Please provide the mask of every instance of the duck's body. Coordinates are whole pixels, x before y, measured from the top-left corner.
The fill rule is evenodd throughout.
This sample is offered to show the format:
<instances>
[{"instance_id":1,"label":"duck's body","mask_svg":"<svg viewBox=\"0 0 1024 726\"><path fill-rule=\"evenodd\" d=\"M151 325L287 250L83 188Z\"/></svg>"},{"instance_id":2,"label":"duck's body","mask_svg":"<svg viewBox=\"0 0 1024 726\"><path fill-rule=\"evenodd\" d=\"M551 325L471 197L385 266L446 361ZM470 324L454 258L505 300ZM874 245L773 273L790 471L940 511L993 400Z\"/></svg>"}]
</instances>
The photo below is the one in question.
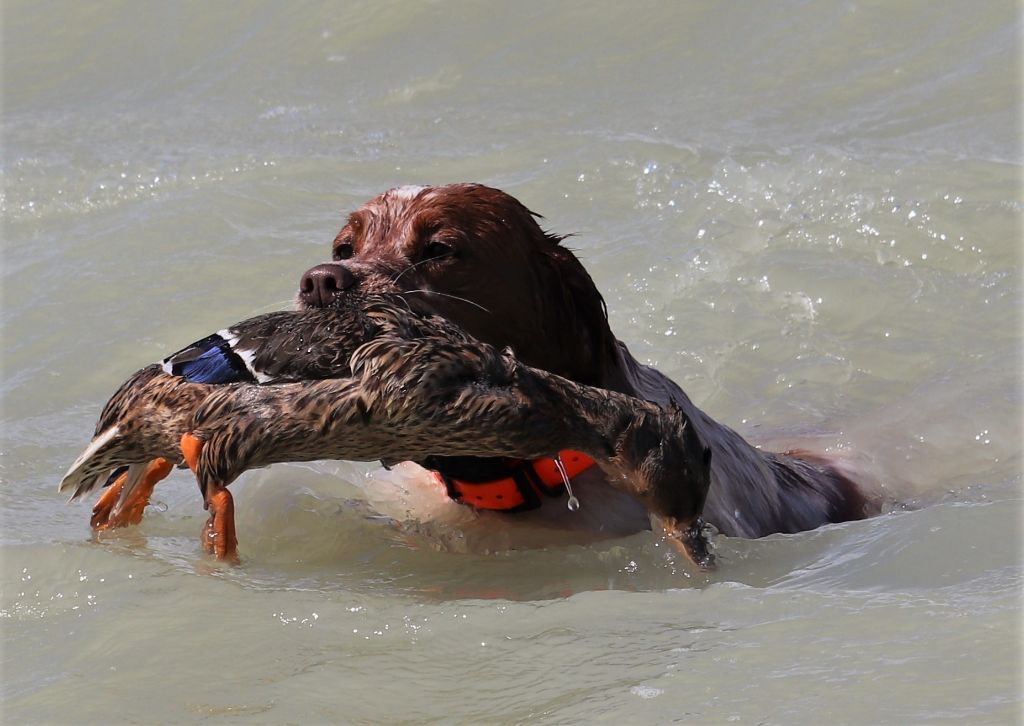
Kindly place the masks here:
<instances>
[{"instance_id":1,"label":"duck's body","mask_svg":"<svg viewBox=\"0 0 1024 726\"><path fill-rule=\"evenodd\" d=\"M709 481L707 451L680 413L602 389L590 388L524 365L511 354L480 343L443 318L419 316L385 299L368 299L344 309L273 313L244 321L208 337L133 375L104 407L94 440L61 481L60 490L73 489L72 499L116 478L115 487L99 504L101 525L141 510L138 502L173 465L186 461L195 472L208 507L214 510L206 533L215 540L209 548L221 557L234 557L233 526L227 485L245 470L278 462L323 459L421 461L432 455L503 456L532 459L571 449L586 452L617 473L617 486L637 497L683 541L692 557L707 561L697 524ZM110 476L129 466L119 478Z\"/></svg>"}]
</instances>

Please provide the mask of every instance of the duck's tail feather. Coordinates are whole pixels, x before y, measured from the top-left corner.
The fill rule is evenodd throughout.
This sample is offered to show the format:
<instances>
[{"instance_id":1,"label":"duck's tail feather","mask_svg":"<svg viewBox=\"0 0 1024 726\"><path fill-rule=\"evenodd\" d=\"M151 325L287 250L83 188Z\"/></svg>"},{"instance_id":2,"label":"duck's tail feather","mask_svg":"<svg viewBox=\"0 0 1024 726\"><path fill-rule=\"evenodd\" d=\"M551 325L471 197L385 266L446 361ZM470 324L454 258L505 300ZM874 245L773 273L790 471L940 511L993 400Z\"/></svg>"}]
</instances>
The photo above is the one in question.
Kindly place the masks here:
<instances>
[{"instance_id":1,"label":"duck's tail feather","mask_svg":"<svg viewBox=\"0 0 1024 726\"><path fill-rule=\"evenodd\" d=\"M113 425L99 433L73 463L58 485L58 492L72 490L69 502L96 488L110 484L123 470L126 465L130 468L137 465L119 458L121 446L123 442L119 426Z\"/></svg>"}]
</instances>

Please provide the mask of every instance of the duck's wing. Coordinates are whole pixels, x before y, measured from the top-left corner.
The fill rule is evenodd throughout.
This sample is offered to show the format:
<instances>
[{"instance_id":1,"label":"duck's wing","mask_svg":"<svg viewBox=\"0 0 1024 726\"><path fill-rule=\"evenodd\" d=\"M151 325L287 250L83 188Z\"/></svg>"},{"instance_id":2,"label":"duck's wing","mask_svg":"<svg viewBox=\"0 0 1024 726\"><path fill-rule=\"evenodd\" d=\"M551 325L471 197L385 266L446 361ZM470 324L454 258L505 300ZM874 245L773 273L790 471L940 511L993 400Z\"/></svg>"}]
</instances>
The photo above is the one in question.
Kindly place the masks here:
<instances>
[{"instance_id":1,"label":"duck's wing","mask_svg":"<svg viewBox=\"0 0 1024 726\"><path fill-rule=\"evenodd\" d=\"M222 384L235 382L256 383L269 382L273 377L271 373L256 365L254 354L268 343L273 343L276 332L295 315L287 312L276 312L255 317L241 322L200 339L165 358L161 363L163 371L170 375L183 378L192 383Z\"/></svg>"},{"instance_id":2,"label":"duck's wing","mask_svg":"<svg viewBox=\"0 0 1024 726\"><path fill-rule=\"evenodd\" d=\"M281 311L259 316L240 322L197 341L164 359L161 364L165 373L184 378L189 382L213 384L240 383L272 384L293 381L343 377L350 374L349 359L356 348L375 334L378 326L371 318L351 310L325 310Z\"/></svg>"}]
</instances>

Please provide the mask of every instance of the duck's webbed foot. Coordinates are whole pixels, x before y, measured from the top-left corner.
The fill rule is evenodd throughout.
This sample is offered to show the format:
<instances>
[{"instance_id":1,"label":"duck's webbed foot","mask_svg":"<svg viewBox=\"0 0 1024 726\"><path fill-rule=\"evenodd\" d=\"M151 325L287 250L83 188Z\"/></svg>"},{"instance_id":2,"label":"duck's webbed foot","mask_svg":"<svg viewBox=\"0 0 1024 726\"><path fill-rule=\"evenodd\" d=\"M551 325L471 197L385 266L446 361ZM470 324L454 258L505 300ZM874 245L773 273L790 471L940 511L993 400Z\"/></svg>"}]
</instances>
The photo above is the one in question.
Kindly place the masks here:
<instances>
[{"instance_id":1,"label":"duck's webbed foot","mask_svg":"<svg viewBox=\"0 0 1024 726\"><path fill-rule=\"evenodd\" d=\"M140 523L143 517L144 508L148 505L155 485L169 474L173 467L167 459L157 458L145 465L135 464L117 478L107 489L94 506L90 522L93 529L100 530L123 527Z\"/></svg>"},{"instance_id":2,"label":"duck's webbed foot","mask_svg":"<svg viewBox=\"0 0 1024 726\"><path fill-rule=\"evenodd\" d=\"M210 517L204 526L201 534L203 550L220 560L226 561L232 564L239 564L240 560L237 550L237 539L235 529L233 497L226 488L218 488L211 491L207 498L206 507L211 512Z\"/></svg>"},{"instance_id":3,"label":"duck's webbed foot","mask_svg":"<svg viewBox=\"0 0 1024 726\"><path fill-rule=\"evenodd\" d=\"M234 565L240 562L237 550L237 539L235 527L233 498L226 487L210 485L204 491L204 507L210 511L210 516L201 533L201 543L205 552ZM181 448L186 462L193 472L197 471L199 457L204 445L203 441L187 432L181 438Z\"/></svg>"}]
</instances>

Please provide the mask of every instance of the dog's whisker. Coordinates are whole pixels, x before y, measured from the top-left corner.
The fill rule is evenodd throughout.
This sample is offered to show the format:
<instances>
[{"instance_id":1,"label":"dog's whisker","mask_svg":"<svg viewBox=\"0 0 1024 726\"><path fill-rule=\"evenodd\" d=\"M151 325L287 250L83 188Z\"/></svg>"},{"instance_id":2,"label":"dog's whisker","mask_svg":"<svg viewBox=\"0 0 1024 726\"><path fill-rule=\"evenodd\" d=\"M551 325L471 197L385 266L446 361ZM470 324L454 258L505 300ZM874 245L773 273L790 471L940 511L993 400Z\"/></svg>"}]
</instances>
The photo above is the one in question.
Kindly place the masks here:
<instances>
[{"instance_id":1,"label":"dog's whisker","mask_svg":"<svg viewBox=\"0 0 1024 726\"><path fill-rule=\"evenodd\" d=\"M294 306L294 298L289 298L281 301L272 302L262 306L252 309L248 312L247 317L252 317L270 311L290 309Z\"/></svg>"},{"instance_id":2,"label":"dog's whisker","mask_svg":"<svg viewBox=\"0 0 1024 726\"><path fill-rule=\"evenodd\" d=\"M392 279L391 283L397 283L400 278L405 274L418 266L426 263L431 261L430 259L426 259L412 264L408 266L400 272Z\"/></svg>"},{"instance_id":3,"label":"dog's whisker","mask_svg":"<svg viewBox=\"0 0 1024 726\"><path fill-rule=\"evenodd\" d=\"M490 310L479 304L469 299L434 290L422 289L415 289L403 291L399 294L403 295L415 293L420 293L431 294L449 298L463 302L464 302L477 308L488 314L492 314Z\"/></svg>"}]
</instances>

